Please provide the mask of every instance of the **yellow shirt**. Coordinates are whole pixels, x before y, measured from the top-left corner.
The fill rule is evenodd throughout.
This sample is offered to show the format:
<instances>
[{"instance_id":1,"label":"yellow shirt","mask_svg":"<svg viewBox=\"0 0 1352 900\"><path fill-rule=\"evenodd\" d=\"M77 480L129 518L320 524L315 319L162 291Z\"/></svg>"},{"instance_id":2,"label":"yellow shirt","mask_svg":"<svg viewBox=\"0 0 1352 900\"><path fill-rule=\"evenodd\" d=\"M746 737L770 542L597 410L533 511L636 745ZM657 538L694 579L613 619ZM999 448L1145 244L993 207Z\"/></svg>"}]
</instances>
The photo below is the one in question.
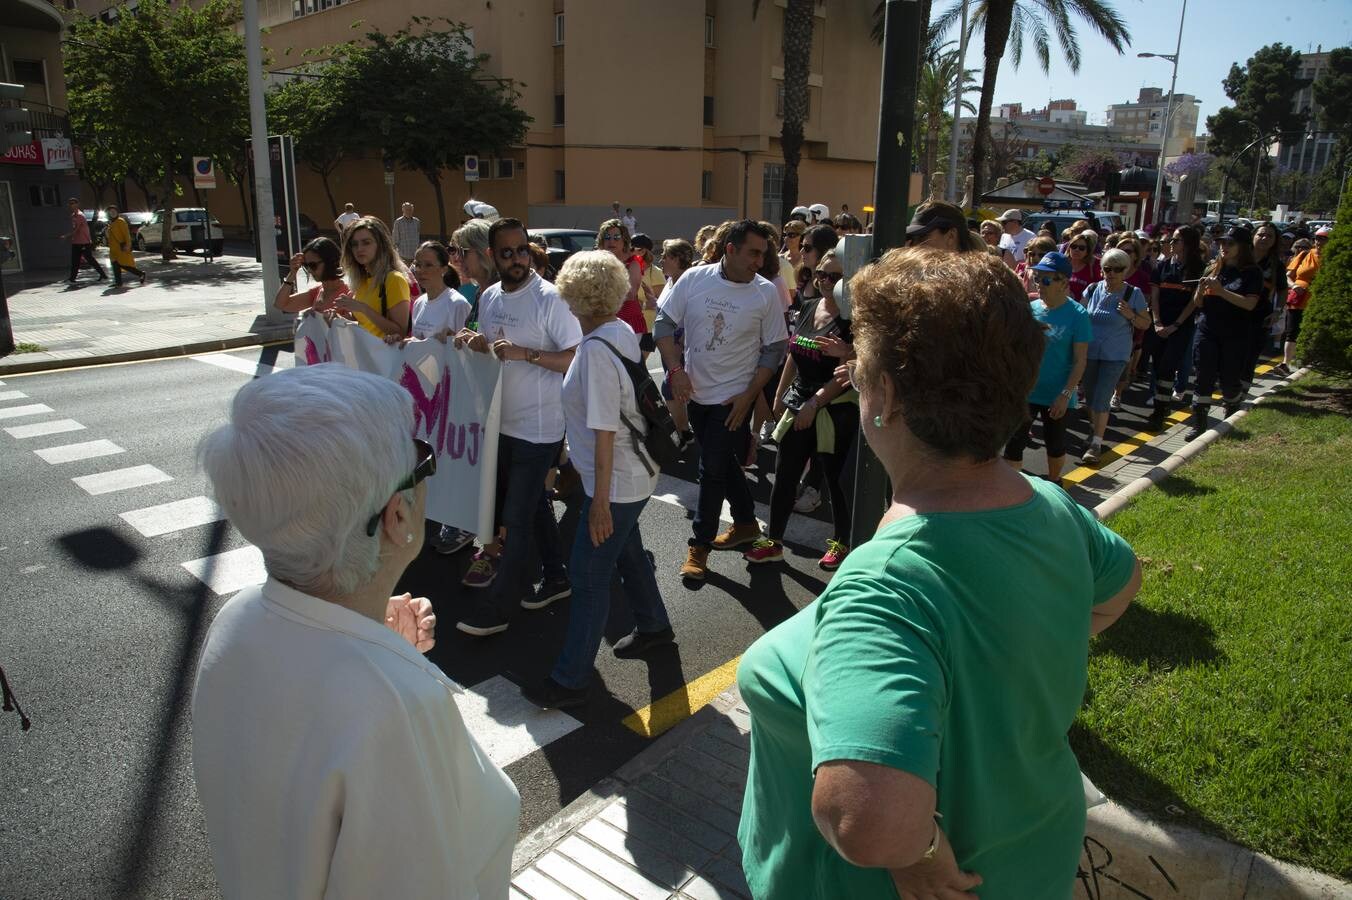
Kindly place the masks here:
<instances>
[{"instance_id":1,"label":"yellow shirt","mask_svg":"<svg viewBox=\"0 0 1352 900\"><path fill-rule=\"evenodd\" d=\"M120 216L108 225L106 235L111 260L121 266L126 267L134 267L134 259L131 252L131 242L129 225L125 219ZM122 249L125 244L126 250Z\"/></svg>"},{"instance_id":2,"label":"yellow shirt","mask_svg":"<svg viewBox=\"0 0 1352 900\"><path fill-rule=\"evenodd\" d=\"M386 295L383 313L386 318L393 318L388 314L399 305L409 303L411 290L407 280L399 271L390 271L385 280L385 291ZM369 306L378 312L383 312L379 290L369 278L359 284L354 296L356 300ZM367 315L357 311L356 320L360 326L372 334L383 339L386 334L385 330L372 321Z\"/></svg>"}]
</instances>

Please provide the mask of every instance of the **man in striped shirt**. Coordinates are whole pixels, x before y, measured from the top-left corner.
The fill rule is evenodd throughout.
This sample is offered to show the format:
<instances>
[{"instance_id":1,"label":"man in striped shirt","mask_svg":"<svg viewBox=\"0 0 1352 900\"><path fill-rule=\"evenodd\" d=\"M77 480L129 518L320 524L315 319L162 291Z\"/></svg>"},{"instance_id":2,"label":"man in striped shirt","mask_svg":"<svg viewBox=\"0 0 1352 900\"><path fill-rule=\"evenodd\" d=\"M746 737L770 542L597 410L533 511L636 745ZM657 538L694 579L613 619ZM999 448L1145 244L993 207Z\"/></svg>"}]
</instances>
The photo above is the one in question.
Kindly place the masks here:
<instances>
[{"instance_id":1,"label":"man in striped shirt","mask_svg":"<svg viewBox=\"0 0 1352 900\"><path fill-rule=\"evenodd\" d=\"M392 236L396 250L407 266L411 264L421 242L420 219L414 216L414 207L412 203L405 202L402 206L402 215L393 223Z\"/></svg>"}]
</instances>

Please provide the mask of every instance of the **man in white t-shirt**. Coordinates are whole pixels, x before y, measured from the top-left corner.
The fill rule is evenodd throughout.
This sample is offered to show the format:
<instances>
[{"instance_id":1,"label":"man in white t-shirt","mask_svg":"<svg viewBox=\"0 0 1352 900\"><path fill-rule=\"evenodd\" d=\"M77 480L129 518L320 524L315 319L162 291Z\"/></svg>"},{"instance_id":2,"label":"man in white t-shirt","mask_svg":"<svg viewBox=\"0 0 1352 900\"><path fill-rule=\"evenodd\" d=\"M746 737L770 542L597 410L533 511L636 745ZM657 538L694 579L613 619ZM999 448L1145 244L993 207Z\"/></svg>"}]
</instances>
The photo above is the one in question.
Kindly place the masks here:
<instances>
[{"instance_id":1,"label":"man in white t-shirt","mask_svg":"<svg viewBox=\"0 0 1352 900\"><path fill-rule=\"evenodd\" d=\"M462 330L455 341L478 352L494 354L503 364L500 400L500 438L498 452L498 485L503 500L499 514L506 533L497 576L489 589L479 592L472 609L457 624L458 630L478 637L507 630L506 604L513 602L530 581L526 564L533 542L545 571L542 585L519 602L524 609L541 609L571 593L552 508L545 496L545 475L558 461L565 429L562 407L562 381L582 337L580 326L552 284L542 280L532 269L528 238L523 224L515 218L501 218L490 227L489 242L502 281L484 290L479 303L478 332Z\"/></svg>"},{"instance_id":2,"label":"man in white t-shirt","mask_svg":"<svg viewBox=\"0 0 1352 900\"><path fill-rule=\"evenodd\" d=\"M345 204L344 211L334 220L335 228L340 239L347 228L361 217L355 210L354 205L350 202Z\"/></svg>"},{"instance_id":3,"label":"man in white t-shirt","mask_svg":"<svg viewBox=\"0 0 1352 900\"><path fill-rule=\"evenodd\" d=\"M1023 227L1023 214L1021 210L1015 209L1008 209L996 220L1000 223L1004 234L1000 237L999 248L1010 252L1016 264L1025 260L1025 249L1028 243L1035 238L1035 233Z\"/></svg>"},{"instance_id":4,"label":"man in white t-shirt","mask_svg":"<svg viewBox=\"0 0 1352 900\"><path fill-rule=\"evenodd\" d=\"M621 222L629 232L631 236L637 233L637 225L636 218L634 217L632 208L626 208L624 214L621 218Z\"/></svg>"},{"instance_id":5,"label":"man in white t-shirt","mask_svg":"<svg viewBox=\"0 0 1352 900\"><path fill-rule=\"evenodd\" d=\"M700 490L687 559L680 572L685 579L702 580L706 573L709 549L735 549L761 537L750 492L741 469L739 452L749 437L748 425L757 397L776 373L786 354L788 334L776 286L758 274L769 246L770 231L755 221L743 220L731 230L722 261L690 269L663 295L654 330L676 401L687 402L689 421L700 443ZM724 498L729 502L734 524L720 536L716 533ZM677 328L684 328L684 360L678 352L673 337Z\"/></svg>"}]
</instances>

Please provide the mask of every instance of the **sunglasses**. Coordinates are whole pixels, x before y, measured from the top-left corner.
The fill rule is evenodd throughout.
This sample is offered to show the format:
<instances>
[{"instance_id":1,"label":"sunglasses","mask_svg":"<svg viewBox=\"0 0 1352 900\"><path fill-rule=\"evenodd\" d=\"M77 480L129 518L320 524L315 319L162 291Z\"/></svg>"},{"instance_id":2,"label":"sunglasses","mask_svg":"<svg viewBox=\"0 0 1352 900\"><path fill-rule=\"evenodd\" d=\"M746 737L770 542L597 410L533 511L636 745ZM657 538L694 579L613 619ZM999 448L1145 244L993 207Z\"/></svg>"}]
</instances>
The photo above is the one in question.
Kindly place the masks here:
<instances>
[{"instance_id":1,"label":"sunglasses","mask_svg":"<svg viewBox=\"0 0 1352 900\"><path fill-rule=\"evenodd\" d=\"M498 258L505 261L510 260L516 257L530 257L530 249L529 245L521 245L515 248L507 247L502 248L497 251Z\"/></svg>"},{"instance_id":2,"label":"sunglasses","mask_svg":"<svg viewBox=\"0 0 1352 900\"><path fill-rule=\"evenodd\" d=\"M459 256L464 254L464 249L458 246L452 245L448 247L448 253L454 256Z\"/></svg>"},{"instance_id":3,"label":"sunglasses","mask_svg":"<svg viewBox=\"0 0 1352 900\"><path fill-rule=\"evenodd\" d=\"M1102 268L1102 272L1113 274L1125 272L1125 267L1117 266L1106 266Z\"/></svg>"},{"instance_id":4,"label":"sunglasses","mask_svg":"<svg viewBox=\"0 0 1352 900\"><path fill-rule=\"evenodd\" d=\"M303 265L305 269L312 271L319 268L323 263L320 261L305 261Z\"/></svg>"},{"instance_id":5,"label":"sunglasses","mask_svg":"<svg viewBox=\"0 0 1352 900\"><path fill-rule=\"evenodd\" d=\"M436 473L436 456L433 447L428 443L420 439L414 438L413 442L416 450L416 462L412 471L395 489L395 493L412 489L419 483ZM383 509L371 517L367 524L366 532L368 536L375 537Z\"/></svg>"},{"instance_id":6,"label":"sunglasses","mask_svg":"<svg viewBox=\"0 0 1352 900\"><path fill-rule=\"evenodd\" d=\"M859 385L857 381L857 360L847 360L845 364L847 371L847 376L851 387L858 391Z\"/></svg>"},{"instance_id":7,"label":"sunglasses","mask_svg":"<svg viewBox=\"0 0 1352 900\"><path fill-rule=\"evenodd\" d=\"M1071 244L1069 248L1070 250L1075 251L1086 252L1088 248L1084 245Z\"/></svg>"},{"instance_id":8,"label":"sunglasses","mask_svg":"<svg viewBox=\"0 0 1352 900\"><path fill-rule=\"evenodd\" d=\"M840 281L843 277L843 273L820 271L816 271L813 276L818 279L825 279L834 284Z\"/></svg>"},{"instance_id":9,"label":"sunglasses","mask_svg":"<svg viewBox=\"0 0 1352 900\"><path fill-rule=\"evenodd\" d=\"M617 233L607 233L602 236L602 241L623 241L622 235Z\"/></svg>"},{"instance_id":10,"label":"sunglasses","mask_svg":"<svg viewBox=\"0 0 1352 900\"><path fill-rule=\"evenodd\" d=\"M1057 280L1052 276L1044 275L1038 279L1039 283L1044 287L1052 285Z\"/></svg>"},{"instance_id":11,"label":"sunglasses","mask_svg":"<svg viewBox=\"0 0 1352 900\"><path fill-rule=\"evenodd\" d=\"M1176 237L1171 237L1165 240L1168 243L1180 243L1183 239Z\"/></svg>"}]
</instances>

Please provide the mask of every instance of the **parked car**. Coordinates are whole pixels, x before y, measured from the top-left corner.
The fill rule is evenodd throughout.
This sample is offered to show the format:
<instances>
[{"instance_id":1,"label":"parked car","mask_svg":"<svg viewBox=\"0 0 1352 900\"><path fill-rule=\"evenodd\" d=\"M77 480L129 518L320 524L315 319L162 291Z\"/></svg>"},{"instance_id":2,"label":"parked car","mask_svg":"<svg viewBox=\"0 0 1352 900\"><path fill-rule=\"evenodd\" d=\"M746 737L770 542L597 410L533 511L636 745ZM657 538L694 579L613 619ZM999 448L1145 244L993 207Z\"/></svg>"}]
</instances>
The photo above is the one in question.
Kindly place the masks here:
<instances>
[{"instance_id":1,"label":"parked car","mask_svg":"<svg viewBox=\"0 0 1352 900\"><path fill-rule=\"evenodd\" d=\"M121 215L128 223L131 236L134 241L137 234L144 225L152 219L154 214L148 211L124 211Z\"/></svg>"},{"instance_id":2,"label":"parked car","mask_svg":"<svg viewBox=\"0 0 1352 900\"><path fill-rule=\"evenodd\" d=\"M596 249L596 232L576 229L544 228L529 230L528 237L532 242L544 245L547 250L551 267L557 272L565 261L577 251Z\"/></svg>"},{"instance_id":3,"label":"parked car","mask_svg":"<svg viewBox=\"0 0 1352 900\"><path fill-rule=\"evenodd\" d=\"M190 250L195 248L192 239L192 227L196 225L200 226L206 221L206 210L202 208L183 208L174 210L174 220L171 227L171 240L175 249ZM159 249L161 245L164 210L154 211L149 220L142 225L133 239L134 249L141 250ZM224 236L220 221L213 216L210 225L211 254L218 256L223 252Z\"/></svg>"},{"instance_id":4,"label":"parked car","mask_svg":"<svg viewBox=\"0 0 1352 900\"><path fill-rule=\"evenodd\" d=\"M1027 214L1024 219L1024 227L1036 233L1044 222L1051 221L1059 242L1060 235L1076 221L1086 219L1086 212L1079 210L1057 210L1048 212L1036 212ZM1122 231L1125 226L1120 213L1103 211L1090 210L1097 221L1097 229L1102 232Z\"/></svg>"},{"instance_id":5,"label":"parked car","mask_svg":"<svg viewBox=\"0 0 1352 900\"><path fill-rule=\"evenodd\" d=\"M95 246L105 244L105 234L108 222L106 214L101 210L82 209L81 213L89 225L91 238Z\"/></svg>"},{"instance_id":6,"label":"parked car","mask_svg":"<svg viewBox=\"0 0 1352 900\"><path fill-rule=\"evenodd\" d=\"M302 248L312 240L320 236L320 231L316 223L309 217L302 213L298 215L300 230L300 243Z\"/></svg>"}]
</instances>

